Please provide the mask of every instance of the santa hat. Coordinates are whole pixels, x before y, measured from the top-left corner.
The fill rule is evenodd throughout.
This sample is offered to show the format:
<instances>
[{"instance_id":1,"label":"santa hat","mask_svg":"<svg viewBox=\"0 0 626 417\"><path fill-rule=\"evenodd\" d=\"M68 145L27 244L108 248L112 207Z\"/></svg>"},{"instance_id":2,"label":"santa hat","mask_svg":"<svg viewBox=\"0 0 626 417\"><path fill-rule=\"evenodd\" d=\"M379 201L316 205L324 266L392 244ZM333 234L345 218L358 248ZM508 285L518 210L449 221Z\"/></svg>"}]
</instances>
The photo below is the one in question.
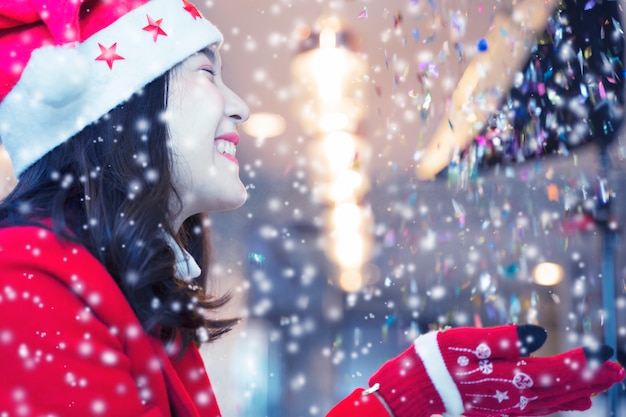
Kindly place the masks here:
<instances>
[{"instance_id":1,"label":"santa hat","mask_svg":"<svg viewBox=\"0 0 626 417\"><path fill-rule=\"evenodd\" d=\"M203 18L195 6L185 0L21 0L3 2L0 6L0 139L9 152L16 174L20 173L48 152L74 135L140 90L144 86L195 52L222 41L222 35L215 26Z\"/></svg>"}]
</instances>

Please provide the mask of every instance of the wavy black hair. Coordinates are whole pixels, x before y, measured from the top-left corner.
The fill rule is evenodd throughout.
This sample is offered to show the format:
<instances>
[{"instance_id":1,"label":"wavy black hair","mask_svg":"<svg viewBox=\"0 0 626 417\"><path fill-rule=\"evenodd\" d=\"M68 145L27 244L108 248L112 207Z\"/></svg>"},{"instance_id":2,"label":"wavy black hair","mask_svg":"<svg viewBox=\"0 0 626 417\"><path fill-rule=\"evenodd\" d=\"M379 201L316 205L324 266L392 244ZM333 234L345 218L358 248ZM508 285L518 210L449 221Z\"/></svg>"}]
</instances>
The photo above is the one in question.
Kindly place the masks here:
<instances>
[{"instance_id":1,"label":"wavy black hair","mask_svg":"<svg viewBox=\"0 0 626 417\"><path fill-rule=\"evenodd\" d=\"M84 245L105 267L117 283L145 329L168 344L180 336L183 346L214 339L231 329L237 320L218 320L207 317L227 302L230 296L213 297L206 294L207 279L206 268L201 276L188 283L175 277L175 255L168 241L167 235L173 236L179 245L187 249L200 265L208 265L210 252L206 215L196 215L186 220L179 231L171 230L171 220L177 215L181 201L172 184L172 156L163 115L166 108L170 71L154 80L129 99L44 156L21 174L18 184L0 204L0 224L4 226L34 224L52 229L57 235Z\"/></svg>"}]
</instances>

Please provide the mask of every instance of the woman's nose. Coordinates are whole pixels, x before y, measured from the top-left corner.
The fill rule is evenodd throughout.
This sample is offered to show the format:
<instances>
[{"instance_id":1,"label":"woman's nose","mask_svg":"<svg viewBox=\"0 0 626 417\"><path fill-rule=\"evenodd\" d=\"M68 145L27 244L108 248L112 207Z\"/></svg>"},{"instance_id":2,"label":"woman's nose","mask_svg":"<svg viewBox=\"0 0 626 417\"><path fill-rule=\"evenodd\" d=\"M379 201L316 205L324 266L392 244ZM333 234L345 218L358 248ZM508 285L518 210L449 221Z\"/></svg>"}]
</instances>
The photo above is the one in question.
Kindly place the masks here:
<instances>
[{"instance_id":1,"label":"woman's nose","mask_svg":"<svg viewBox=\"0 0 626 417\"><path fill-rule=\"evenodd\" d=\"M234 120L238 123L242 123L246 121L250 115L250 110L247 104L235 93L232 90L228 89L228 94L225 107L225 115L230 118Z\"/></svg>"}]
</instances>

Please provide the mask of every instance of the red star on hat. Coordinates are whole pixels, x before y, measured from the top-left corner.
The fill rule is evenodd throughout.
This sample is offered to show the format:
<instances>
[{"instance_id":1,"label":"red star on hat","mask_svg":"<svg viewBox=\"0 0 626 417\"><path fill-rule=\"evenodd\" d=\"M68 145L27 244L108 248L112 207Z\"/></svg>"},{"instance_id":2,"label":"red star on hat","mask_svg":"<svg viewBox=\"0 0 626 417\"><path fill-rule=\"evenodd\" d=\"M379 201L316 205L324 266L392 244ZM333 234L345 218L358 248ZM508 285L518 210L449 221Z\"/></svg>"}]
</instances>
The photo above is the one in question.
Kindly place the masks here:
<instances>
[{"instance_id":1,"label":"red star on hat","mask_svg":"<svg viewBox=\"0 0 626 417\"><path fill-rule=\"evenodd\" d=\"M110 69L112 69L114 61L119 60L123 60L124 58L116 53L117 42L113 44L108 48L99 43L98 43L101 53L95 60L105 61L108 65Z\"/></svg>"},{"instance_id":2,"label":"red star on hat","mask_svg":"<svg viewBox=\"0 0 626 417\"><path fill-rule=\"evenodd\" d=\"M197 8L192 4L185 0L183 0L184 6L183 8L188 12L189 12L194 19L198 18L202 18L202 17Z\"/></svg>"},{"instance_id":3,"label":"red star on hat","mask_svg":"<svg viewBox=\"0 0 626 417\"><path fill-rule=\"evenodd\" d=\"M142 29L145 31L151 32L153 36L154 42L156 42L159 35L167 36L166 32L160 27L161 24L163 20L162 18L155 21L148 15L146 15L149 24Z\"/></svg>"}]
</instances>

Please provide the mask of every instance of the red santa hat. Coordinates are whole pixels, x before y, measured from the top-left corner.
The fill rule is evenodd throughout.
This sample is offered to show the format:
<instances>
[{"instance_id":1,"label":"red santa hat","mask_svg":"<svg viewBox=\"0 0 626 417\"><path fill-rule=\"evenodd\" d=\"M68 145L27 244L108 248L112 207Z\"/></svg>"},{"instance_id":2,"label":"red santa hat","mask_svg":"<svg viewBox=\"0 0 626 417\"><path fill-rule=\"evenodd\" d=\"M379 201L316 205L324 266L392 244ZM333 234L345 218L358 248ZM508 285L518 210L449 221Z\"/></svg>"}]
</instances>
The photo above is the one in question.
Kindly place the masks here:
<instances>
[{"instance_id":1,"label":"red santa hat","mask_svg":"<svg viewBox=\"0 0 626 417\"><path fill-rule=\"evenodd\" d=\"M190 55L208 46L222 42L222 35L215 26L201 16L197 8L185 0L21 0L1 2L0 7L0 139L9 152L17 175L48 152L129 98L134 93Z\"/></svg>"}]
</instances>

